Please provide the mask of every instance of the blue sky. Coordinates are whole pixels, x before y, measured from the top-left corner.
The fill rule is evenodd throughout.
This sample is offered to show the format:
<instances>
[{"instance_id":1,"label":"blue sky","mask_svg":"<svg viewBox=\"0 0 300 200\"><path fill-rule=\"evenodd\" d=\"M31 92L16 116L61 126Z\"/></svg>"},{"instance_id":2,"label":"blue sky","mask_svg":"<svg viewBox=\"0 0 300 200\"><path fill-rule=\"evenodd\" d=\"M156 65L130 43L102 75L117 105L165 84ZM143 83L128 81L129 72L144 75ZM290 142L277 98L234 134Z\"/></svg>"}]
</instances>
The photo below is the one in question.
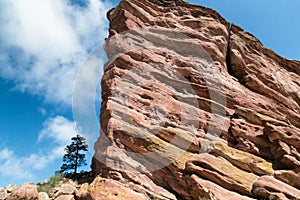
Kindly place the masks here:
<instances>
[{"instance_id":1,"label":"blue sky","mask_svg":"<svg viewBox=\"0 0 300 200\"><path fill-rule=\"evenodd\" d=\"M101 70L105 57L102 50L103 41L107 34L107 27L106 12L119 1L82 0L71 0L67 1L55 0L38 0L16 1L2 0L0 4L0 20L1 24L0 35L0 139L0 188L10 183L20 184L26 181L40 182L48 178L62 165L63 148L70 142L71 135L79 133L87 138L90 149L86 159L90 160L93 153L93 145L98 135L99 94L100 90L97 84L101 77ZM229 21L234 23L257 36L263 44L285 57L300 60L300 28L299 24L300 16L297 10L300 5L298 0L283 1L279 0L253 0L249 1L233 0L228 1L212 0L189 1L215 9Z\"/></svg>"}]
</instances>

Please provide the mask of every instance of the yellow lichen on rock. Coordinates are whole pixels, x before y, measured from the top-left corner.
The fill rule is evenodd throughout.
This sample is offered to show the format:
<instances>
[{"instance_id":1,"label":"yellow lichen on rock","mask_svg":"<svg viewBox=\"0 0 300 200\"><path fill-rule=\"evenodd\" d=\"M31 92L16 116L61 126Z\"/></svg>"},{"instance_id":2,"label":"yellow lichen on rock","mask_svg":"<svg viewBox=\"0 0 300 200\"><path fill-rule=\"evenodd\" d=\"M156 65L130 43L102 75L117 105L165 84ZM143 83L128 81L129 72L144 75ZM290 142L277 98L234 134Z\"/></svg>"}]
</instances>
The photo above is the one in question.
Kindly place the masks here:
<instances>
[{"instance_id":1,"label":"yellow lichen on rock","mask_svg":"<svg viewBox=\"0 0 300 200\"><path fill-rule=\"evenodd\" d=\"M241 169L260 175L267 175L275 173L272 167L272 163L268 162L265 160L252 154L227 146L225 143L217 141L219 142L216 142L215 147L212 151L214 153L225 158L233 164Z\"/></svg>"}]
</instances>

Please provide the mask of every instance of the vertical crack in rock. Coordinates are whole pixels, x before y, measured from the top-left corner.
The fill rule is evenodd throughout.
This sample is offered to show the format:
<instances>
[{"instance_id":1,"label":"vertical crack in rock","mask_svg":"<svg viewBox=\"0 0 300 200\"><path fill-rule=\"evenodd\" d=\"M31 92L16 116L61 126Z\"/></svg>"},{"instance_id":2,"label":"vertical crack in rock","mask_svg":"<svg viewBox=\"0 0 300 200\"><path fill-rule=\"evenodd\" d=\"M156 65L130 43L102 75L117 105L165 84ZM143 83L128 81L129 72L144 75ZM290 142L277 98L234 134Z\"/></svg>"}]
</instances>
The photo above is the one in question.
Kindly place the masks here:
<instances>
[{"instance_id":1,"label":"vertical crack in rock","mask_svg":"<svg viewBox=\"0 0 300 200\"><path fill-rule=\"evenodd\" d=\"M231 38L231 33L232 23L230 23L230 25L228 27L228 41L226 53L226 61L227 69L229 74L234 77L234 73L232 69L231 62L230 47L231 49L230 45L231 41L230 42Z\"/></svg>"}]
</instances>

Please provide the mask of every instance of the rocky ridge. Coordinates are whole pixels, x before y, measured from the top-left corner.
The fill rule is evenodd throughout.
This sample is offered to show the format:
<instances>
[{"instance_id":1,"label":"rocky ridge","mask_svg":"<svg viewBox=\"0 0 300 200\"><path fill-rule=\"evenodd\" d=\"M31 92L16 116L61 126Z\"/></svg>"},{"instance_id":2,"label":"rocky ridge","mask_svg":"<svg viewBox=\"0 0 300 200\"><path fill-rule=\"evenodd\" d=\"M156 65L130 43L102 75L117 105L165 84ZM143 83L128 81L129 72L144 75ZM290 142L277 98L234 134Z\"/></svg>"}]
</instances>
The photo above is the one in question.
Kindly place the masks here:
<instances>
[{"instance_id":1,"label":"rocky ridge","mask_svg":"<svg viewBox=\"0 0 300 200\"><path fill-rule=\"evenodd\" d=\"M114 181L121 187L132 190L132 198L139 199L155 198L162 199L266 199L272 197L280 199L300 198L300 144L299 140L300 134L300 62L285 59L263 46L259 40L239 27L228 22L216 12L208 8L190 4L180 0L122 0L119 5L108 13L110 24L110 34L105 47L109 60L105 67L102 83L101 134L95 146L95 153L92 167L101 177ZM123 195L117 192L114 196Z\"/></svg>"},{"instance_id":2,"label":"rocky ridge","mask_svg":"<svg viewBox=\"0 0 300 200\"><path fill-rule=\"evenodd\" d=\"M71 182L66 182L54 189L50 197L44 193L38 193L35 185L27 183L19 187L12 185L0 189L0 199L37 199L128 200L164 199L162 200L237 199L300 199L300 62L288 60L265 48L257 38L239 27L228 22L215 11L204 7L190 4L180 0L122 0L118 6L110 11L107 16L110 21L110 34L105 47L109 60L105 67L102 83L101 134L95 145L95 153L92 164L93 172L97 174L93 182L75 185Z\"/></svg>"},{"instance_id":3,"label":"rocky ridge","mask_svg":"<svg viewBox=\"0 0 300 200\"><path fill-rule=\"evenodd\" d=\"M39 192L38 189L37 185L36 185L32 183L25 183L20 186L19 186L12 184L0 189L0 200L74 200L81 195L81 194L86 192L85 189L88 184L89 183L81 184L77 184L72 181L73 180L68 179L64 179L62 182L55 187L51 188L51 192L52 193L48 194L45 192Z\"/></svg>"}]
</instances>

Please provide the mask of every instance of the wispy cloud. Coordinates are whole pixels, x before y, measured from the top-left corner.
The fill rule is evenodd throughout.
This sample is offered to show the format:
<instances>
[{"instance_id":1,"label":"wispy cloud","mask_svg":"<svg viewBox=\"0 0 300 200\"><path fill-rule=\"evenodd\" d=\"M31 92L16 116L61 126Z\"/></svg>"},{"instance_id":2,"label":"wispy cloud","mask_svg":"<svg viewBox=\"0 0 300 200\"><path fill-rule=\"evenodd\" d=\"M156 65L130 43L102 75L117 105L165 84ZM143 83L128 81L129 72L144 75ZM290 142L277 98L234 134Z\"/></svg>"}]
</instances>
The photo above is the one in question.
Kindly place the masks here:
<instances>
[{"instance_id":1,"label":"wispy cloud","mask_svg":"<svg viewBox=\"0 0 300 200\"><path fill-rule=\"evenodd\" d=\"M7 148L5 148L1 150L0 153L0 161L3 160L5 160L11 157L13 153L12 151Z\"/></svg>"},{"instance_id":2,"label":"wispy cloud","mask_svg":"<svg viewBox=\"0 0 300 200\"><path fill-rule=\"evenodd\" d=\"M0 35L0 77L16 81L18 90L24 91L44 96L45 100L49 102L62 104L70 106L72 102L73 83L78 69L91 50L98 45L102 44L107 32L106 13L111 5L107 2L103 2L99 0L89 0L85 7L81 7L77 5L71 4L66 0L30 0L24 1L18 0L14 1L6 0L0 1L0 20L1 24Z\"/></svg>"},{"instance_id":3,"label":"wispy cloud","mask_svg":"<svg viewBox=\"0 0 300 200\"><path fill-rule=\"evenodd\" d=\"M23 158L20 159L15 156L15 155L11 150L5 149L4 150L10 151L10 156L5 158L2 158L0 161L1 166L0 170L0 174L6 178L8 178L12 179L17 178L21 180L28 180L33 179L35 178L33 174L29 171L28 171L26 167L28 166L26 162L23 162L27 159Z\"/></svg>"}]
</instances>

